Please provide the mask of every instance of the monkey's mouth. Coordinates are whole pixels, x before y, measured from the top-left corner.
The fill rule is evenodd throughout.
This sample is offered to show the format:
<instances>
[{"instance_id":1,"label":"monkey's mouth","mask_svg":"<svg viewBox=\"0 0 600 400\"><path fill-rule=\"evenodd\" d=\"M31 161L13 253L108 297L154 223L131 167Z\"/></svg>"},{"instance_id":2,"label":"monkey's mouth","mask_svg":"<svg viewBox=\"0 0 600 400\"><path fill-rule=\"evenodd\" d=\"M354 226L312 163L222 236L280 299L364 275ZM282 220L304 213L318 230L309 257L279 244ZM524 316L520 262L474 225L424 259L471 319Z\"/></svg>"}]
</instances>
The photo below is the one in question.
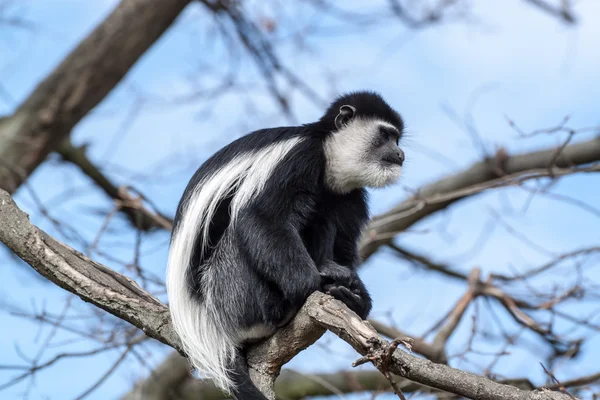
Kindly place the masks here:
<instances>
[{"instance_id":1,"label":"monkey's mouth","mask_svg":"<svg viewBox=\"0 0 600 400\"><path fill-rule=\"evenodd\" d=\"M399 159L395 157L391 156L387 156L383 158L382 159L382 163L386 166L402 166L402 161Z\"/></svg>"}]
</instances>

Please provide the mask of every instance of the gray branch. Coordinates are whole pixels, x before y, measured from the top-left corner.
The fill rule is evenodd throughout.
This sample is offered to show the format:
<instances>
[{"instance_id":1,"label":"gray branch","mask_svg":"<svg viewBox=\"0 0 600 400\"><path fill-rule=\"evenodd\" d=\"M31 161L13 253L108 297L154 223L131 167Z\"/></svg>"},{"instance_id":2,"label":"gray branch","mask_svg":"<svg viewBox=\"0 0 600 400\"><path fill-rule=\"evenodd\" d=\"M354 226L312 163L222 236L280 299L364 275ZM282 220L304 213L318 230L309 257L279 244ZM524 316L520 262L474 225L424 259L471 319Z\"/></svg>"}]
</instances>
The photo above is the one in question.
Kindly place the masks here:
<instances>
[{"instance_id":1,"label":"gray branch","mask_svg":"<svg viewBox=\"0 0 600 400\"><path fill-rule=\"evenodd\" d=\"M554 400L566 400L571 398L561 393L544 390L527 391L516 387L496 382L484 377L472 374L441 364L437 364L404 351L396 349L391 358L389 369L392 373L423 385L449 392L471 399L486 400L500 400L504 399L521 400L535 400L539 399ZM328 296L321 294L312 294L303 308L314 321L329 330L348 343L359 353L372 359L377 363L381 362L379 350L386 351L389 347L390 343L380 338L374 328L369 324L361 319L340 302Z\"/></svg>"},{"instance_id":2,"label":"gray branch","mask_svg":"<svg viewBox=\"0 0 600 400\"><path fill-rule=\"evenodd\" d=\"M112 13L85 38L62 62L54 71L43 80L11 116L0 119L0 188L13 193L44 160L49 153L57 149L63 139L68 136L72 128L106 96L121 80L133 65L171 25L190 0L122 0Z\"/></svg>"},{"instance_id":3,"label":"gray branch","mask_svg":"<svg viewBox=\"0 0 600 400\"><path fill-rule=\"evenodd\" d=\"M124 320L143 330L147 335L179 350L182 346L171 325L168 308L158 300L142 289L132 280L87 257L81 253L61 243L30 223L28 215L17 207L10 195L0 188L0 241L43 276L64 289Z\"/></svg>"},{"instance_id":4,"label":"gray branch","mask_svg":"<svg viewBox=\"0 0 600 400\"><path fill-rule=\"evenodd\" d=\"M527 173L532 170L548 168L568 168L600 161L600 137L579 143L569 145L563 148L555 148L513 156L509 156L501 150L495 158L481 161L463 171L436 181L420 189L418 195L409 198L387 212L375 217L366 232L361 243L361 255L365 260L377 251L380 246L391 243L395 234L407 229L416 223L456 202L481 192L480 185L498 180L498 186L488 185L482 189L500 186L506 186L507 182L502 182L502 177L514 174Z\"/></svg>"},{"instance_id":5,"label":"gray branch","mask_svg":"<svg viewBox=\"0 0 600 400\"><path fill-rule=\"evenodd\" d=\"M207 400L226 399L224 393L208 380L193 379L189 373L190 367L186 359L176 352L172 352L159 367L155 369L150 377L141 381L132 391L123 396L121 400L167 400L171 399L190 400L196 400L200 398ZM352 393L360 390L365 391L390 391L389 381L378 371L349 371L349 370L326 374L306 374L284 369L274 385L277 398L286 399L303 399L309 396L325 396L333 394ZM407 393L424 388L423 386L404 380L402 390Z\"/></svg>"},{"instance_id":6,"label":"gray branch","mask_svg":"<svg viewBox=\"0 0 600 400\"><path fill-rule=\"evenodd\" d=\"M0 241L47 279L68 291L141 329L148 335L176 349L180 349L180 343L171 325L168 308L142 289L132 280L90 259L73 249L57 241L30 223L28 215L18 208L9 194L0 188ZM382 349L388 345L366 321L362 321L342 303L317 291L310 297L292 322L263 343L251 348L248 358L253 380L269 398L274 399L273 385L282 365L319 338L326 328L333 332L363 355ZM557 392L541 391L526 391L423 359L400 350L395 350L389 368L390 372L417 383L474 399L567 399L568 397ZM371 358L381 370L381 364L377 362L377 356Z\"/></svg>"}]
</instances>

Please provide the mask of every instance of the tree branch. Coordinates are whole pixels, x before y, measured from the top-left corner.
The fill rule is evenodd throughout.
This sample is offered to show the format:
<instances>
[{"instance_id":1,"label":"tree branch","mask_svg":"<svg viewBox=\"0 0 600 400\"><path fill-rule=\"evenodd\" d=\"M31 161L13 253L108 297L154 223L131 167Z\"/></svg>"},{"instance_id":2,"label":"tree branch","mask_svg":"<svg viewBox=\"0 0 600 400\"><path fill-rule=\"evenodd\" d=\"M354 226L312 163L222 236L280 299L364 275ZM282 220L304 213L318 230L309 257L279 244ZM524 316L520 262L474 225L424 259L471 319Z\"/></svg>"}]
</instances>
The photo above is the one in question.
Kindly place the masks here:
<instances>
[{"instance_id":1,"label":"tree branch","mask_svg":"<svg viewBox=\"0 0 600 400\"><path fill-rule=\"evenodd\" d=\"M557 158L557 148L523 154L510 157L503 151L498 152L495 158L480 161L469 168L458 173L438 180L422 188L418 194L404 201L390 211L375 217L363 236L361 244L361 256L366 259L376 252L380 246L391 243L395 234L407 229L414 224L460 200L479 193L483 190L495 187L505 186L511 182L502 178L508 175L517 174L525 175L534 170L546 169L549 177L555 176L555 169L565 169L600 161L600 136L590 140L566 146L562 149Z\"/></svg>"},{"instance_id":2,"label":"tree branch","mask_svg":"<svg viewBox=\"0 0 600 400\"><path fill-rule=\"evenodd\" d=\"M487 400L496 400L505 399L520 400L549 399L565 400L570 398L558 392L540 391L525 391L509 385L500 384L486 378L452 368L443 364L438 364L412 355L404 351L395 350L392 356L390 371L397 375L415 382L472 399ZM316 293L310 296L303 309L309 314L312 319L348 343L359 353L367 357L376 364L381 361L377 353L379 349L386 349L390 343L380 338L372 326L363 321L340 302L328 296Z\"/></svg>"},{"instance_id":3,"label":"tree branch","mask_svg":"<svg viewBox=\"0 0 600 400\"><path fill-rule=\"evenodd\" d=\"M159 213L152 212L142 205L142 198L137 198L133 196L123 187L118 187L95 165L91 161L87 156L86 151L86 146L74 147L68 139L67 139L62 142L57 151L65 161L68 161L75 165L112 199L118 202L120 211L127 215L133 226L141 230L149 230L155 228L159 228L168 230L172 230L172 219Z\"/></svg>"},{"instance_id":4,"label":"tree branch","mask_svg":"<svg viewBox=\"0 0 600 400\"><path fill-rule=\"evenodd\" d=\"M421 338L409 335L393 327L384 324L378 321L370 319L369 322L379 334L383 335L391 339L407 337L411 339L411 350L415 353L420 354L432 361L439 363L447 363L447 357L445 353L445 349L433 346Z\"/></svg>"},{"instance_id":5,"label":"tree branch","mask_svg":"<svg viewBox=\"0 0 600 400\"><path fill-rule=\"evenodd\" d=\"M28 215L18 208L8 193L0 188L0 241L47 279L66 290L143 330L147 335L179 350L182 346L171 325L168 308L158 300L142 289L132 280L90 259L81 253L59 242L30 223Z\"/></svg>"},{"instance_id":6,"label":"tree branch","mask_svg":"<svg viewBox=\"0 0 600 400\"><path fill-rule=\"evenodd\" d=\"M176 398L182 400L195 400L201 398L207 400L226 399L224 393L209 381L192 378L188 361L177 352L172 352L160 366L156 368L148 378L143 380L130 392L123 396L121 400L168 400ZM275 385L276 398L289 399L302 399L308 396L325 396L333 394L348 393L360 391L386 391L390 389L389 381L378 371L343 371L327 374L306 374L290 370L283 370ZM403 390L409 392L423 388L422 386L406 381Z\"/></svg>"},{"instance_id":7,"label":"tree branch","mask_svg":"<svg viewBox=\"0 0 600 400\"><path fill-rule=\"evenodd\" d=\"M18 208L8 193L0 189L0 240L44 277L70 292L143 330L147 335L180 350L180 342L172 328L167 307L139 287L130 279L86 257L82 254L57 241L30 223L27 215ZM269 398L274 398L273 384L282 365L320 337L326 328L330 330L372 361L382 370L376 351L388 348L389 343L381 338L374 329L340 302L317 291L309 297L301 310L290 324L278 331L273 337L250 349L248 359L254 381ZM418 383L474 399L566 399L564 395L554 392L525 391L440 364L436 364L396 349L390 360L390 372Z\"/></svg>"},{"instance_id":8,"label":"tree branch","mask_svg":"<svg viewBox=\"0 0 600 400\"><path fill-rule=\"evenodd\" d=\"M66 57L63 61L46 79L42 81L13 115L0 120L0 186L12 194L43 161L49 153L57 148L74 126L114 88L134 64L146 51L170 26L190 0L122 0L110 15Z\"/></svg>"},{"instance_id":9,"label":"tree branch","mask_svg":"<svg viewBox=\"0 0 600 400\"><path fill-rule=\"evenodd\" d=\"M571 9L571 4L570 0L561 0L561 6L554 6L550 4L543 0L524 0L525 2L530 4L536 7L552 16L560 19L567 24L572 25L576 24L577 20Z\"/></svg>"}]
</instances>

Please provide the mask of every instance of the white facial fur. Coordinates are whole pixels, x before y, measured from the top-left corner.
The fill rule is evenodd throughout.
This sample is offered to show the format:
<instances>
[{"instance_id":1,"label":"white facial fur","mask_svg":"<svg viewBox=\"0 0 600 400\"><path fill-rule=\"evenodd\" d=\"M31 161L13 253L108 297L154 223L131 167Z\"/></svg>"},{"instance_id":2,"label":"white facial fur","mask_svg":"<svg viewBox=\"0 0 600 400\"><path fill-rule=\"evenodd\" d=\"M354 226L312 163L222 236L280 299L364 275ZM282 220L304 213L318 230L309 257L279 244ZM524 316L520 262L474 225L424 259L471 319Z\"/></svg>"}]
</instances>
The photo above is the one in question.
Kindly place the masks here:
<instances>
[{"instance_id":1,"label":"white facial fur","mask_svg":"<svg viewBox=\"0 0 600 400\"><path fill-rule=\"evenodd\" d=\"M387 186L393 183L400 177L402 169L400 165L386 165L379 160L371 153L372 143L379 131L379 127L384 126L395 128L385 121L370 119L353 118L340 130L332 133L326 140L324 145L326 160L326 172L325 181L328 187L337 193L347 193L358 188L368 187L379 188Z\"/></svg>"}]
</instances>

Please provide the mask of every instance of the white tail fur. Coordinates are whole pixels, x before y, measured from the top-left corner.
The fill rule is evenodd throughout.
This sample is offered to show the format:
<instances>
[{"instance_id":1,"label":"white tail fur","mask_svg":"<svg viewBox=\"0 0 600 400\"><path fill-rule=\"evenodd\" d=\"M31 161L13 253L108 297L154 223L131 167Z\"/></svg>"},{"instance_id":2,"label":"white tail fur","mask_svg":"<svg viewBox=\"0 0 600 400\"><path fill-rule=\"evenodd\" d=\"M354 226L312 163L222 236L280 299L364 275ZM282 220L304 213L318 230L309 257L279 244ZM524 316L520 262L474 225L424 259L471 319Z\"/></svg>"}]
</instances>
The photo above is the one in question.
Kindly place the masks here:
<instances>
[{"instance_id":1,"label":"white tail fur","mask_svg":"<svg viewBox=\"0 0 600 400\"><path fill-rule=\"evenodd\" d=\"M263 189L273 170L281 161L302 139L295 137L258 150L238 156L202 181L194 190L184 207L181 220L172 238L167 268L166 285L173 324L192 365L204 376L213 380L215 384L224 390L230 392L232 384L228 368L234 360L239 333L228 331L222 322L219 313L225 310L215 310L211 289L219 282L211 282L211 268L218 268L218 265L208 266L201 280L203 303L193 294L187 280L186 274L191 265L193 250L203 252L208 242L209 225L220 200L235 191L230 210L232 226L241 209ZM202 235L202 248L193 249L199 234Z\"/></svg>"}]
</instances>

